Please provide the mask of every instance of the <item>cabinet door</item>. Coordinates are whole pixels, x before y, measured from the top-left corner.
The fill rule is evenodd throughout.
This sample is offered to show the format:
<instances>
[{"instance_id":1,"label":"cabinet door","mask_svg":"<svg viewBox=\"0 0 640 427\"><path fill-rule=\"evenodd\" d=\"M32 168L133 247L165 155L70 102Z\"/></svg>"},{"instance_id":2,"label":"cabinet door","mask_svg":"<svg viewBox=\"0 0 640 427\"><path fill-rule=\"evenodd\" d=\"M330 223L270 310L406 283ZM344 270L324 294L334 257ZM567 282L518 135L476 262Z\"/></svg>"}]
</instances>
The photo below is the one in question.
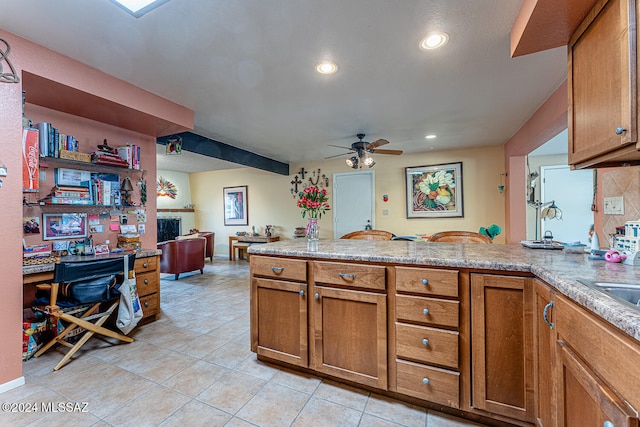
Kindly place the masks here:
<instances>
[{"instance_id":1,"label":"cabinet door","mask_svg":"<svg viewBox=\"0 0 640 427\"><path fill-rule=\"evenodd\" d=\"M556 415L555 360L554 350L556 337L555 328L555 311L554 293L549 287L539 280L535 280L534 311L534 355L536 424L540 427L553 427L557 426Z\"/></svg>"},{"instance_id":2,"label":"cabinet door","mask_svg":"<svg viewBox=\"0 0 640 427\"><path fill-rule=\"evenodd\" d=\"M533 336L532 317L533 279L511 276L471 274L472 346L472 404L474 408L532 423L534 418L533 391Z\"/></svg>"},{"instance_id":3,"label":"cabinet door","mask_svg":"<svg viewBox=\"0 0 640 427\"><path fill-rule=\"evenodd\" d=\"M569 164L579 167L586 167L621 156L615 152L626 147L632 157L639 158L635 145L637 141L636 84L637 80L636 61L635 0L609 0L608 2L600 1L594 10L587 17L570 42L569 51L568 83L569 97L568 121L569 137Z\"/></svg>"},{"instance_id":4,"label":"cabinet door","mask_svg":"<svg viewBox=\"0 0 640 427\"><path fill-rule=\"evenodd\" d=\"M316 286L311 305L313 324L313 339L311 344L312 368L320 372L381 389L387 389L387 361L386 294L347 290Z\"/></svg>"},{"instance_id":5,"label":"cabinet door","mask_svg":"<svg viewBox=\"0 0 640 427\"><path fill-rule=\"evenodd\" d=\"M308 367L308 349L307 345L308 335L307 308L307 287L306 283L289 282L269 279L252 278L251 282L253 295L251 308L252 340L251 349L259 355L304 367Z\"/></svg>"},{"instance_id":6,"label":"cabinet door","mask_svg":"<svg viewBox=\"0 0 640 427\"><path fill-rule=\"evenodd\" d=\"M564 341L559 340L557 346L560 359L559 374L560 384L559 382L558 423L559 427L582 427L586 426L623 427L638 427L638 421L632 409L598 378L590 368L568 347Z\"/></svg>"}]
</instances>

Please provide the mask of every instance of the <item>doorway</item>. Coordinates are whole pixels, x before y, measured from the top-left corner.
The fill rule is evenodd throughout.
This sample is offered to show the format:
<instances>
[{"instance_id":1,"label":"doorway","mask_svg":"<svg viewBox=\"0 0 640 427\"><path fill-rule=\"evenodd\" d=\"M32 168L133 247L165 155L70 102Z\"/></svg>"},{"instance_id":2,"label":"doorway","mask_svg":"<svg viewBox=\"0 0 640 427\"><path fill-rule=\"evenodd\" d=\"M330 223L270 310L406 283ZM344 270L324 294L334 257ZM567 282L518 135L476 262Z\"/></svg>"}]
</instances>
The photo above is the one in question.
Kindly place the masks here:
<instances>
[{"instance_id":1,"label":"doorway","mask_svg":"<svg viewBox=\"0 0 640 427\"><path fill-rule=\"evenodd\" d=\"M358 230L364 230L368 223L375 229L375 225L374 174L373 170L344 173L337 173L333 174L333 182L334 204L333 209L334 239L338 239L345 234Z\"/></svg>"}]
</instances>

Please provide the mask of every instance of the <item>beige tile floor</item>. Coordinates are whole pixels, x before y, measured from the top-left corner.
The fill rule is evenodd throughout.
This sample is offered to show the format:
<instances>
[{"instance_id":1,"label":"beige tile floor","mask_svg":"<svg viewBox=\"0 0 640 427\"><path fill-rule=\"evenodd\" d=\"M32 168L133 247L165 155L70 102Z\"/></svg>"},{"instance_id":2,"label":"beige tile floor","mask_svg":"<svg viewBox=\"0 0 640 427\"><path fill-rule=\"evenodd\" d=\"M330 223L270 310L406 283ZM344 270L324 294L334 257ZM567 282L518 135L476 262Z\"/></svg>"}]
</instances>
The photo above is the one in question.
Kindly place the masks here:
<instances>
[{"instance_id":1,"label":"beige tile floor","mask_svg":"<svg viewBox=\"0 0 640 427\"><path fill-rule=\"evenodd\" d=\"M51 371L61 354L55 349L41 357L24 362L23 369L26 384L0 395L1 403L17 403L36 412L0 412L0 426L220 426L396 426L457 427L478 425L347 386L259 362L249 348L249 304L248 263L244 261L229 262L226 258L214 258L214 262L208 262L204 274L185 274L176 282L171 275L161 275L161 301L162 313L157 321L137 328L133 333L134 343L115 345L94 336L73 360L59 371ZM78 405L83 411L63 411L67 406L43 412L42 403Z\"/></svg>"}]
</instances>

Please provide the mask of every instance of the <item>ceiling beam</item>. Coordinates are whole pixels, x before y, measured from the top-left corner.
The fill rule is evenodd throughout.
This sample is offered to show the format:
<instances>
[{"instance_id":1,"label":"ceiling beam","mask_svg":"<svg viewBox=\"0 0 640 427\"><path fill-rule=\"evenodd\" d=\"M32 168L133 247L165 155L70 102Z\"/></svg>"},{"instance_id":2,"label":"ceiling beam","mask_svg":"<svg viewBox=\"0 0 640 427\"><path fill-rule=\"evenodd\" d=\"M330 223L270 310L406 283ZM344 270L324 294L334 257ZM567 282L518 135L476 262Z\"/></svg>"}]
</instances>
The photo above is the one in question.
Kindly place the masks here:
<instances>
[{"instance_id":1,"label":"ceiling beam","mask_svg":"<svg viewBox=\"0 0 640 427\"><path fill-rule=\"evenodd\" d=\"M182 139L182 149L191 152L247 166L279 174L284 175L289 175L289 164L277 161L221 142L190 132L184 132L167 136L157 138L157 144L166 145L167 140L179 137Z\"/></svg>"}]
</instances>

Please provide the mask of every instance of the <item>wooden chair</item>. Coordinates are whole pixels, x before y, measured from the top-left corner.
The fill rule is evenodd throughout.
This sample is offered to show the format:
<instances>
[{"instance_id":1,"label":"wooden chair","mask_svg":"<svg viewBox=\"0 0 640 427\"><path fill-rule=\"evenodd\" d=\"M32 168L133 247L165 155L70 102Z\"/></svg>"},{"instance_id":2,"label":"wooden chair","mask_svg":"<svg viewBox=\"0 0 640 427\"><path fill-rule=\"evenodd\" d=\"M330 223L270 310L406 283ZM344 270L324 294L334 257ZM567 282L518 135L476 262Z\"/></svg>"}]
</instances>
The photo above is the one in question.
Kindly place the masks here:
<instances>
[{"instance_id":1,"label":"wooden chair","mask_svg":"<svg viewBox=\"0 0 640 427\"><path fill-rule=\"evenodd\" d=\"M387 231L379 230L359 230L346 234L339 238L342 239L368 240L390 240L394 237L393 233Z\"/></svg>"},{"instance_id":2,"label":"wooden chair","mask_svg":"<svg viewBox=\"0 0 640 427\"><path fill-rule=\"evenodd\" d=\"M118 276L122 279L126 261L128 265L129 278L133 278L134 272L134 255L127 255L123 257L75 262L58 262L55 266L53 283L49 284L37 285L40 292L49 291L48 305L44 309L34 308L43 312L58 326L59 321L66 322L67 326L37 352L33 357L39 357L56 344L60 344L69 348L63 358L53 369L58 370L67 363L76 352L95 334L113 338L126 342L134 342L132 338L109 329L102 326L119 305L120 295L117 291ZM81 338L75 344L68 342L68 335L79 327L85 330Z\"/></svg>"},{"instance_id":3,"label":"wooden chair","mask_svg":"<svg viewBox=\"0 0 640 427\"><path fill-rule=\"evenodd\" d=\"M430 236L427 241L430 242L450 242L473 243L482 243L489 244L493 241L487 236L476 232L462 231L447 231L443 232L436 233Z\"/></svg>"}]
</instances>

